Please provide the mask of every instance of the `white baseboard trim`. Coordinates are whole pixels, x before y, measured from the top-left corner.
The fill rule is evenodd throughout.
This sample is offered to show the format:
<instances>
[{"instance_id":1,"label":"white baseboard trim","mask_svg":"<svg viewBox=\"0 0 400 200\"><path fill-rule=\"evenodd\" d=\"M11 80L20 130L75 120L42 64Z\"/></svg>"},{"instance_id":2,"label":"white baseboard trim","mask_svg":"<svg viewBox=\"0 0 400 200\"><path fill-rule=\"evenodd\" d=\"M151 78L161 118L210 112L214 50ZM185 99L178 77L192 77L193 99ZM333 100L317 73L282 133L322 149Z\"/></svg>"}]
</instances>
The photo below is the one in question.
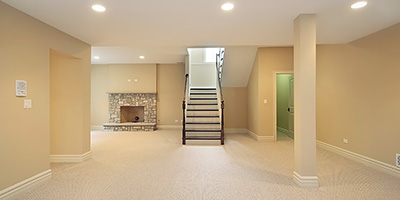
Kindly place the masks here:
<instances>
[{"instance_id":1,"label":"white baseboard trim","mask_svg":"<svg viewBox=\"0 0 400 200\"><path fill-rule=\"evenodd\" d=\"M340 155L355 161L361 163L374 169L393 176L400 178L400 168L395 167L397 166L387 164L382 162L362 155L343 149L320 141L317 141L317 145L322 148Z\"/></svg>"},{"instance_id":2,"label":"white baseboard trim","mask_svg":"<svg viewBox=\"0 0 400 200\"><path fill-rule=\"evenodd\" d=\"M293 179L295 183L299 186L303 188L315 188L319 187L318 177L316 176L302 176L297 173L298 172L293 172Z\"/></svg>"},{"instance_id":3,"label":"white baseboard trim","mask_svg":"<svg viewBox=\"0 0 400 200\"><path fill-rule=\"evenodd\" d=\"M263 142L270 142L274 141L274 137L272 136L259 136L255 133L249 130L247 130L247 133L253 138L258 141Z\"/></svg>"},{"instance_id":4,"label":"white baseboard trim","mask_svg":"<svg viewBox=\"0 0 400 200\"><path fill-rule=\"evenodd\" d=\"M103 130L103 125L92 125L91 128L91 130Z\"/></svg>"},{"instance_id":5,"label":"white baseboard trim","mask_svg":"<svg viewBox=\"0 0 400 200\"><path fill-rule=\"evenodd\" d=\"M89 151L85 153L80 155L50 155L50 162L53 163L80 163L85 161L91 158L91 151Z\"/></svg>"},{"instance_id":6,"label":"white baseboard trim","mask_svg":"<svg viewBox=\"0 0 400 200\"><path fill-rule=\"evenodd\" d=\"M182 125L157 125L157 128L162 130L169 129L182 129Z\"/></svg>"},{"instance_id":7,"label":"white baseboard trim","mask_svg":"<svg viewBox=\"0 0 400 200\"><path fill-rule=\"evenodd\" d=\"M224 131L225 134L234 134L243 133L247 133L248 131L247 129L239 128L225 128Z\"/></svg>"},{"instance_id":8,"label":"white baseboard trim","mask_svg":"<svg viewBox=\"0 0 400 200\"><path fill-rule=\"evenodd\" d=\"M0 191L0 199L3 200L8 200L13 198L17 195L26 191L40 184L49 179L51 179L51 170L49 169L29 178L22 181L11 186Z\"/></svg>"},{"instance_id":9,"label":"white baseboard trim","mask_svg":"<svg viewBox=\"0 0 400 200\"><path fill-rule=\"evenodd\" d=\"M278 131L283 133L288 134L289 132L289 130L278 126L277 129Z\"/></svg>"}]
</instances>

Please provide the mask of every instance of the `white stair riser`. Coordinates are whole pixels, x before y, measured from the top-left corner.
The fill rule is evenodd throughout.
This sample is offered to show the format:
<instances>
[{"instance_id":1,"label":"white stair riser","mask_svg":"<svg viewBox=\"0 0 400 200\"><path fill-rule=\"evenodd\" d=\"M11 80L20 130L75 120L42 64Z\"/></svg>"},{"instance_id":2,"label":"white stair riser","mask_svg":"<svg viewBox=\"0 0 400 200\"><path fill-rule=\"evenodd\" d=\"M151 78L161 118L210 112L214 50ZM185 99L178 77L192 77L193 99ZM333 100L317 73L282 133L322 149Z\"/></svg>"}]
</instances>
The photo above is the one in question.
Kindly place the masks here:
<instances>
[{"instance_id":1,"label":"white stair riser","mask_svg":"<svg viewBox=\"0 0 400 200\"><path fill-rule=\"evenodd\" d=\"M217 95L191 95L190 98L217 98Z\"/></svg>"},{"instance_id":2,"label":"white stair riser","mask_svg":"<svg viewBox=\"0 0 400 200\"><path fill-rule=\"evenodd\" d=\"M186 137L199 136L206 136L215 137L219 137L221 135L218 131L218 133L203 133L191 132L187 132L186 135Z\"/></svg>"},{"instance_id":3,"label":"white stair riser","mask_svg":"<svg viewBox=\"0 0 400 200\"><path fill-rule=\"evenodd\" d=\"M187 105L187 108L190 109L218 109L218 105Z\"/></svg>"},{"instance_id":4,"label":"white stair riser","mask_svg":"<svg viewBox=\"0 0 400 200\"><path fill-rule=\"evenodd\" d=\"M189 91L194 92L213 92L211 91L216 92L216 89L208 90L201 90L193 88Z\"/></svg>"},{"instance_id":5,"label":"white stair riser","mask_svg":"<svg viewBox=\"0 0 400 200\"><path fill-rule=\"evenodd\" d=\"M208 145L218 145L216 146L222 145L219 143L222 143L218 140L208 140L210 141L204 140L187 140L186 143L186 145L203 145L201 146Z\"/></svg>"},{"instance_id":6,"label":"white stair riser","mask_svg":"<svg viewBox=\"0 0 400 200\"><path fill-rule=\"evenodd\" d=\"M218 95L213 93L205 94L194 94L196 93L189 95L189 97L194 97L192 98L196 97L200 97L205 98L209 97L212 98L216 98L217 96Z\"/></svg>"},{"instance_id":7,"label":"white stair riser","mask_svg":"<svg viewBox=\"0 0 400 200\"><path fill-rule=\"evenodd\" d=\"M220 122L220 118L186 118L186 122Z\"/></svg>"},{"instance_id":8,"label":"white stair riser","mask_svg":"<svg viewBox=\"0 0 400 200\"><path fill-rule=\"evenodd\" d=\"M202 104L205 103L203 104L212 103L217 103L217 101L213 100L189 100L188 103Z\"/></svg>"},{"instance_id":9,"label":"white stair riser","mask_svg":"<svg viewBox=\"0 0 400 200\"><path fill-rule=\"evenodd\" d=\"M190 96L189 99L192 98L217 98L217 96L215 95L192 95L194 96ZM213 100L215 101L219 100L217 99Z\"/></svg>"},{"instance_id":10,"label":"white stair riser","mask_svg":"<svg viewBox=\"0 0 400 200\"><path fill-rule=\"evenodd\" d=\"M198 115L219 115L219 111L187 111L187 116Z\"/></svg>"},{"instance_id":11,"label":"white stair riser","mask_svg":"<svg viewBox=\"0 0 400 200\"><path fill-rule=\"evenodd\" d=\"M220 129L221 125L220 127L220 124L186 124L186 129Z\"/></svg>"}]
</instances>

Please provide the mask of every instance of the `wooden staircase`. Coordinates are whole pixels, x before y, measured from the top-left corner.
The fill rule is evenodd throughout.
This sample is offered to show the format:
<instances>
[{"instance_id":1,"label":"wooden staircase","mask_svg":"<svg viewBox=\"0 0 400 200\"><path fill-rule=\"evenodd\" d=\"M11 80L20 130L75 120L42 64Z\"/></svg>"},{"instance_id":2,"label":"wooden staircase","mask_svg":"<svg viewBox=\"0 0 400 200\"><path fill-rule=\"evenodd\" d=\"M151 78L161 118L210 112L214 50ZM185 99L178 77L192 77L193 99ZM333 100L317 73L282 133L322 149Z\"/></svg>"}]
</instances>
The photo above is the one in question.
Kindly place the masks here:
<instances>
[{"instance_id":1,"label":"wooden staircase","mask_svg":"<svg viewBox=\"0 0 400 200\"><path fill-rule=\"evenodd\" d=\"M223 119L222 115L223 109L223 100L220 104L217 94L217 88L190 88L187 104L185 104L185 100L183 106L184 118L182 143L185 144L187 140L220 140L222 145L224 144L224 140Z\"/></svg>"},{"instance_id":2,"label":"wooden staircase","mask_svg":"<svg viewBox=\"0 0 400 200\"><path fill-rule=\"evenodd\" d=\"M224 146L224 100L222 92L222 73L225 48L219 48L219 51L216 55L216 88L193 87L189 87L189 74L185 74L185 85L184 96L182 104L183 114L182 142L185 146L187 140L216 140L220 140L220 144Z\"/></svg>"}]
</instances>

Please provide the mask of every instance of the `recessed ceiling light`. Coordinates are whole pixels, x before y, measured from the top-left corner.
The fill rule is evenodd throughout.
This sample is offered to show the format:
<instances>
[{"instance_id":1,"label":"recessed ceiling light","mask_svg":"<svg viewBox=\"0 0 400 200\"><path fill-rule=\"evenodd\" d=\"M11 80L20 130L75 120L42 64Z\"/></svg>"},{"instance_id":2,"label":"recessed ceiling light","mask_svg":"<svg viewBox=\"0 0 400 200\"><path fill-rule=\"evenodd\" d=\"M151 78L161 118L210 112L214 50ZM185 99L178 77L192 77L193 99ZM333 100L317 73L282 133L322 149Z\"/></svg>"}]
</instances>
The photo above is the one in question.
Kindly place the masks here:
<instances>
[{"instance_id":1,"label":"recessed ceiling light","mask_svg":"<svg viewBox=\"0 0 400 200\"><path fill-rule=\"evenodd\" d=\"M103 6L98 4L95 5L94 6L93 4L92 9L98 12L103 12L107 9Z\"/></svg>"},{"instance_id":2,"label":"recessed ceiling light","mask_svg":"<svg viewBox=\"0 0 400 200\"><path fill-rule=\"evenodd\" d=\"M145 59L145 56L139 56L140 59Z\"/></svg>"},{"instance_id":3,"label":"recessed ceiling light","mask_svg":"<svg viewBox=\"0 0 400 200\"><path fill-rule=\"evenodd\" d=\"M226 3L222 5L221 8L223 10L228 11L233 9L234 7L235 6L231 3Z\"/></svg>"},{"instance_id":4,"label":"recessed ceiling light","mask_svg":"<svg viewBox=\"0 0 400 200\"><path fill-rule=\"evenodd\" d=\"M367 3L366 1L360 1L358 2L357 2L351 5L351 8L355 9L364 7L368 4Z\"/></svg>"},{"instance_id":5,"label":"recessed ceiling light","mask_svg":"<svg viewBox=\"0 0 400 200\"><path fill-rule=\"evenodd\" d=\"M138 82L138 79L134 79L135 82Z\"/></svg>"},{"instance_id":6,"label":"recessed ceiling light","mask_svg":"<svg viewBox=\"0 0 400 200\"><path fill-rule=\"evenodd\" d=\"M131 79L128 79L128 82L131 82Z\"/></svg>"},{"instance_id":7,"label":"recessed ceiling light","mask_svg":"<svg viewBox=\"0 0 400 200\"><path fill-rule=\"evenodd\" d=\"M99 56L95 56L92 58L96 59L100 59L100 57Z\"/></svg>"}]
</instances>

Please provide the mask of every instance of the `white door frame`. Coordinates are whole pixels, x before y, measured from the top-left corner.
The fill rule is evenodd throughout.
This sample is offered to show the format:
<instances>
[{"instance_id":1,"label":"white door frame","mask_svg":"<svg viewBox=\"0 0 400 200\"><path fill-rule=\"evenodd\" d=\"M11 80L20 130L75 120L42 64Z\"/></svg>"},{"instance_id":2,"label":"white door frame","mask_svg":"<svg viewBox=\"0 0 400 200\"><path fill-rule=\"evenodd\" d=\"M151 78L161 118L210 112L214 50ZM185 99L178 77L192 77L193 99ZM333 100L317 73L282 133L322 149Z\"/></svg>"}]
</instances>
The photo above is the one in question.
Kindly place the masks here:
<instances>
[{"instance_id":1,"label":"white door frame","mask_svg":"<svg viewBox=\"0 0 400 200\"><path fill-rule=\"evenodd\" d=\"M277 79L277 75L280 74L293 74L294 76L294 70L274 70L273 73L273 133L274 141L277 141L277 82L276 84Z\"/></svg>"}]
</instances>

